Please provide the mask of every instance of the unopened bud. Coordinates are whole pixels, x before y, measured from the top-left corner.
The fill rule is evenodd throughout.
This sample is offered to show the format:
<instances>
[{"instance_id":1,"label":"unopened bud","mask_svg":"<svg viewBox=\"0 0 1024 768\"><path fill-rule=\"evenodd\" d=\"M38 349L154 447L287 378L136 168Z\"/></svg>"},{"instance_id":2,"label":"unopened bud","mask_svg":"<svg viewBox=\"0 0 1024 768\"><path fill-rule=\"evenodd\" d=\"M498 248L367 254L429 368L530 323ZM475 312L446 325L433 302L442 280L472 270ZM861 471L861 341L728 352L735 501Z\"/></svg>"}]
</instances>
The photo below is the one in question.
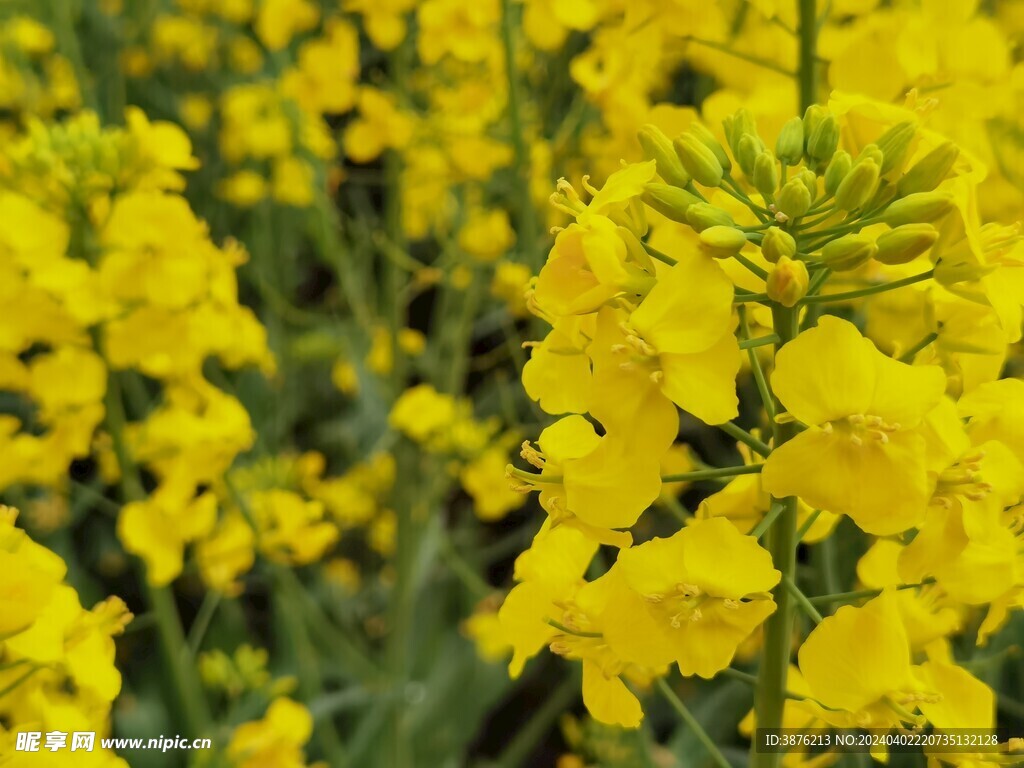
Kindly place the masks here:
<instances>
[{"instance_id":1,"label":"unopened bud","mask_svg":"<svg viewBox=\"0 0 1024 768\"><path fill-rule=\"evenodd\" d=\"M882 216L883 221L893 227L916 222L931 222L941 217L953 207L953 197L947 193L933 191L910 194L891 203Z\"/></svg>"},{"instance_id":2,"label":"unopened bud","mask_svg":"<svg viewBox=\"0 0 1024 768\"><path fill-rule=\"evenodd\" d=\"M686 171L690 175L699 183L708 187L719 187L723 176L723 168L714 152L710 149L692 132L687 132L673 141L674 148Z\"/></svg>"},{"instance_id":3,"label":"unopened bud","mask_svg":"<svg viewBox=\"0 0 1024 768\"><path fill-rule=\"evenodd\" d=\"M848 152L839 149L833 156L826 169L824 176L825 190L827 194L834 195L840 184L852 168L852 159Z\"/></svg>"},{"instance_id":4,"label":"unopened bud","mask_svg":"<svg viewBox=\"0 0 1024 768\"><path fill-rule=\"evenodd\" d=\"M787 232L777 227L770 227L766 232L761 243L762 255L770 262L775 263L784 257L792 258L796 254L797 246L795 239Z\"/></svg>"},{"instance_id":5,"label":"unopened bud","mask_svg":"<svg viewBox=\"0 0 1024 768\"><path fill-rule=\"evenodd\" d=\"M779 183L779 171L775 158L770 151L766 150L759 154L755 163L752 176L752 181L755 188L766 198L774 195Z\"/></svg>"},{"instance_id":6,"label":"unopened bud","mask_svg":"<svg viewBox=\"0 0 1024 768\"><path fill-rule=\"evenodd\" d=\"M803 121L797 117L793 117L783 127L777 139L775 152L780 160L790 166L797 166L801 161L803 156L804 138L804 128Z\"/></svg>"},{"instance_id":7,"label":"unopened bud","mask_svg":"<svg viewBox=\"0 0 1024 768\"><path fill-rule=\"evenodd\" d=\"M912 166L909 170L898 182L898 192L900 196L932 191L946 178L959 155L959 149L951 142L947 142L932 150L920 160Z\"/></svg>"},{"instance_id":8,"label":"unopened bud","mask_svg":"<svg viewBox=\"0 0 1024 768\"><path fill-rule=\"evenodd\" d=\"M806 150L809 157L819 165L823 165L829 161L835 152L838 146L840 135L839 125L834 115L828 114L818 123L807 139Z\"/></svg>"},{"instance_id":9,"label":"unopened bud","mask_svg":"<svg viewBox=\"0 0 1024 768\"><path fill-rule=\"evenodd\" d=\"M847 271L857 268L873 257L877 251L877 247L873 239L865 235L859 234L851 234L827 244L822 250L821 261L835 271Z\"/></svg>"},{"instance_id":10,"label":"unopened bud","mask_svg":"<svg viewBox=\"0 0 1024 768\"><path fill-rule=\"evenodd\" d=\"M744 174L748 177L752 177L757 158L765 148L764 144L760 138L749 134L740 137L736 158L739 165Z\"/></svg>"},{"instance_id":11,"label":"unopened bud","mask_svg":"<svg viewBox=\"0 0 1024 768\"><path fill-rule=\"evenodd\" d=\"M796 219L805 214L810 208L812 201L811 195L805 184L797 179L790 179L781 189L776 199L776 206L778 210L790 219Z\"/></svg>"},{"instance_id":12,"label":"unopened bud","mask_svg":"<svg viewBox=\"0 0 1024 768\"><path fill-rule=\"evenodd\" d=\"M884 233L877 238L877 252L874 259L884 264L891 265L903 264L909 262L929 249L935 242L938 237L938 232L932 225L925 223L913 223L903 225Z\"/></svg>"},{"instance_id":13,"label":"unopened bud","mask_svg":"<svg viewBox=\"0 0 1024 768\"><path fill-rule=\"evenodd\" d=\"M792 178L794 178L802 182L807 188L813 200L817 195L818 191L817 186L817 175L811 170L804 168Z\"/></svg>"},{"instance_id":14,"label":"unopened bud","mask_svg":"<svg viewBox=\"0 0 1024 768\"><path fill-rule=\"evenodd\" d=\"M893 126L877 139L876 144L883 154L883 161L881 165L881 172L883 176L893 170L901 170L912 142L916 135L917 128L913 122L907 121Z\"/></svg>"},{"instance_id":15,"label":"unopened bud","mask_svg":"<svg viewBox=\"0 0 1024 768\"><path fill-rule=\"evenodd\" d=\"M675 151L671 140L656 125L648 124L642 127L638 133L638 139L643 149L645 160L655 160L658 174L666 183L678 187L685 187L690 181L690 176L685 170L678 156Z\"/></svg>"},{"instance_id":16,"label":"unopened bud","mask_svg":"<svg viewBox=\"0 0 1024 768\"><path fill-rule=\"evenodd\" d=\"M839 185L835 194L836 208L847 211L852 211L862 207L872 196L878 188L880 172L878 164L872 159L868 159L853 166L850 171Z\"/></svg>"},{"instance_id":17,"label":"unopened bud","mask_svg":"<svg viewBox=\"0 0 1024 768\"><path fill-rule=\"evenodd\" d=\"M696 232L701 232L711 227L718 226L734 227L735 222L729 213L708 203L699 202L690 206L686 212L686 221Z\"/></svg>"},{"instance_id":18,"label":"unopened bud","mask_svg":"<svg viewBox=\"0 0 1024 768\"><path fill-rule=\"evenodd\" d=\"M735 227L717 225L704 229L700 234L700 240L703 247L715 258L730 258L740 251L747 243L746 235Z\"/></svg>"},{"instance_id":19,"label":"unopened bud","mask_svg":"<svg viewBox=\"0 0 1024 768\"><path fill-rule=\"evenodd\" d=\"M720 143L710 130L700 123L695 122L690 126L689 131L698 138L699 141L712 151L722 167L724 171L730 170L732 165L729 157L727 153Z\"/></svg>"},{"instance_id":20,"label":"unopened bud","mask_svg":"<svg viewBox=\"0 0 1024 768\"><path fill-rule=\"evenodd\" d=\"M873 160L881 168L884 161L884 155L882 151L877 145L872 143L864 146L854 162L859 163L869 160Z\"/></svg>"},{"instance_id":21,"label":"unopened bud","mask_svg":"<svg viewBox=\"0 0 1024 768\"><path fill-rule=\"evenodd\" d=\"M671 220L681 223L687 223L686 214L689 207L700 202L699 198L691 193L676 186L651 182L644 185L644 190L640 198L646 204Z\"/></svg>"},{"instance_id":22,"label":"unopened bud","mask_svg":"<svg viewBox=\"0 0 1024 768\"><path fill-rule=\"evenodd\" d=\"M786 307L792 307L807 294L809 283L809 275L806 265L801 261L794 260L783 255L771 269L766 280L766 293L770 299L781 304Z\"/></svg>"},{"instance_id":23,"label":"unopened bud","mask_svg":"<svg viewBox=\"0 0 1024 768\"><path fill-rule=\"evenodd\" d=\"M808 107L803 117L803 132L805 137L805 141L809 140L817 127L829 114L828 109L820 105L815 104Z\"/></svg>"},{"instance_id":24,"label":"unopened bud","mask_svg":"<svg viewBox=\"0 0 1024 768\"><path fill-rule=\"evenodd\" d=\"M759 139L755 120L747 110L742 108L724 120L723 125L727 141L735 156L739 157L739 143L743 136L749 135L754 139Z\"/></svg>"}]
</instances>

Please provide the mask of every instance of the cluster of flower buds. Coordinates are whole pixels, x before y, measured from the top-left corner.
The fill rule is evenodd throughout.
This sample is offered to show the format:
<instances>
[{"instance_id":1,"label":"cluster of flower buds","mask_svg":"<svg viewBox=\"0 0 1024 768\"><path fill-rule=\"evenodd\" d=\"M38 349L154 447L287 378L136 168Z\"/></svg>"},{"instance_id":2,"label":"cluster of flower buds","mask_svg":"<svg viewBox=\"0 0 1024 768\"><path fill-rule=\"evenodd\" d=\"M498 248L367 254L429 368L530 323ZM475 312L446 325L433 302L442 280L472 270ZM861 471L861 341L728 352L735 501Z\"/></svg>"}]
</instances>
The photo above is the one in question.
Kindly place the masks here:
<instances>
[{"instance_id":1,"label":"cluster of flower buds","mask_svg":"<svg viewBox=\"0 0 1024 768\"><path fill-rule=\"evenodd\" d=\"M773 150L764 142L750 113L742 109L724 121L725 146L699 122L672 140L654 125L645 125L638 135L647 159L655 161L661 181L646 184L642 200L660 213L697 231L702 248L715 258L757 259L757 251L763 257L767 297L791 308L806 295L817 271L841 272L858 269L873 259L883 265L905 264L930 251L940 238L935 223L954 207L954 195L937 187L953 174L960 152L950 141L936 141L910 120L893 125L873 142L859 147L846 136L841 117L816 104L781 127Z\"/></svg>"}]
</instances>

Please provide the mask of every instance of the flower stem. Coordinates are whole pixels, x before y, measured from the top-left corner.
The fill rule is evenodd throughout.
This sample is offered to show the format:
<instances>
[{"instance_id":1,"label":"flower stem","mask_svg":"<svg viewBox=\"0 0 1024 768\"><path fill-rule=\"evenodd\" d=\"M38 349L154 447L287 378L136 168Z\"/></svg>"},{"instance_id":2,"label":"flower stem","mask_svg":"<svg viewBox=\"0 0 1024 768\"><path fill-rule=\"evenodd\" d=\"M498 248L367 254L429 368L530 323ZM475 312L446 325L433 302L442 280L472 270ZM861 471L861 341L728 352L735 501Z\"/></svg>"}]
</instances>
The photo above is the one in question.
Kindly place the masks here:
<instances>
[{"instance_id":1,"label":"flower stem","mask_svg":"<svg viewBox=\"0 0 1024 768\"><path fill-rule=\"evenodd\" d=\"M514 171L518 210L517 235L520 245L519 249L527 265L536 270L540 268L540 252L537 247L536 217L530 188L531 178L530 160L520 106L520 85L515 57L516 27L512 0L501 0L501 32L507 81L507 111L515 164Z\"/></svg>"},{"instance_id":2,"label":"flower stem","mask_svg":"<svg viewBox=\"0 0 1024 768\"><path fill-rule=\"evenodd\" d=\"M798 0L799 23L798 30L799 47L798 68L798 79L801 110L805 111L808 107L816 103L818 81L817 74L817 36L818 30L816 14L816 0Z\"/></svg>"},{"instance_id":3,"label":"flower stem","mask_svg":"<svg viewBox=\"0 0 1024 768\"><path fill-rule=\"evenodd\" d=\"M899 357L900 362L911 363L916 355L928 346L938 338L938 334L934 332L930 332L916 344L911 347Z\"/></svg>"},{"instance_id":4,"label":"flower stem","mask_svg":"<svg viewBox=\"0 0 1024 768\"><path fill-rule=\"evenodd\" d=\"M737 425L731 422L717 425L721 430L735 439L745 444L758 454L766 457L771 453L771 449L768 445Z\"/></svg>"},{"instance_id":5,"label":"flower stem","mask_svg":"<svg viewBox=\"0 0 1024 768\"><path fill-rule=\"evenodd\" d=\"M739 466L719 468L715 468L662 476L662 482L683 482L716 479L728 479L739 475L756 474L761 471L762 465Z\"/></svg>"},{"instance_id":6,"label":"flower stem","mask_svg":"<svg viewBox=\"0 0 1024 768\"><path fill-rule=\"evenodd\" d=\"M773 498L773 504L782 507L777 518L765 533L764 541L776 567L782 574L782 581L772 590L777 608L764 625L764 642L762 650L759 679L755 692L755 709L758 728L781 728L786 691L796 601L792 593L785 586L785 580L793 578L796 568L797 497L790 496L783 498ZM798 309L774 305L773 310L774 328L780 339L779 347L795 338L799 331ZM778 423L773 421L774 445L780 447L796 434L796 423ZM752 752L750 762L752 768L777 768L782 755ZM782 411L782 405L776 400L773 407L776 413Z\"/></svg>"},{"instance_id":7,"label":"flower stem","mask_svg":"<svg viewBox=\"0 0 1024 768\"><path fill-rule=\"evenodd\" d=\"M884 590L878 589L866 589L818 596L807 598L812 605L837 603L838 602L849 602L860 599L877 597ZM934 583L934 578L928 578L918 583L903 584L894 587L896 591L919 588Z\"/></svg>"},{"instance_id":8,"label":"flower stem","mask_svg":"<svg viewBox=\"0 0 1024 768\"><path fill-rule=\"evenodd\" d=\"M807 296L802 300L803 304L823 302L841 302L885 292L910 285L930 279L933 275L934 269L926 272L878 285L856 290L841 293Z\"/></svg>"},{"instance_id":9,"label":"flower stem","mask_svg":"<svg viewBox=\"0 0 1024 768\"><path fill-rule=\"evenodd\" d=\"M786 588L791 594L805 614L817 624L823 622L823 617L790 577L783 577L783 583Z\"/></svg>"},{"instance_id":10,"label":"flower stem","mask_svg":"<svg viewBox=\"0 0 1024 768\"><path fill-rule=\"evenodd\" d=\"M722 753L707 732L663 678L658 678L656 685L659 691L703 745L715 764L721 768L732 768L729 762Z\"/></svg>"}]
</instances>

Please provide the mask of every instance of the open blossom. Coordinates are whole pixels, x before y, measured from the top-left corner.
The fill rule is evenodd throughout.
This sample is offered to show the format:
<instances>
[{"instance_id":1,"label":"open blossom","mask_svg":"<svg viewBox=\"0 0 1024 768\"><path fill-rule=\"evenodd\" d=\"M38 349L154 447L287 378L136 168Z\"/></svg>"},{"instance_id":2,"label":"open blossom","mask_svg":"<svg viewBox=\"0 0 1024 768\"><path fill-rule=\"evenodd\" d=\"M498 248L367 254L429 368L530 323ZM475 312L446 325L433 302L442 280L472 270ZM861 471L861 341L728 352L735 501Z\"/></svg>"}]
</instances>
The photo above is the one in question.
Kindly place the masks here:
<instances>
[{"instance_id":1,"label":"open blossom","mask_svg":"<svg viewBox=\"0 0 1024 768\"><path fill-rule=\"evenodd\" d=\"M775 449L765 463L761 481L765 490L778 497L798 495L811 505L850 516L863 530L880 535L900 532L924 520L933 486L929 471L925 418L942 400L946 380L941 368L930 366L914 367L884 356L848 322L834 317L823 317L815 328L805 331L778 352L771 379L773 389L792 418L808 426L791 440Z\"/></svg>"}]
</instances>

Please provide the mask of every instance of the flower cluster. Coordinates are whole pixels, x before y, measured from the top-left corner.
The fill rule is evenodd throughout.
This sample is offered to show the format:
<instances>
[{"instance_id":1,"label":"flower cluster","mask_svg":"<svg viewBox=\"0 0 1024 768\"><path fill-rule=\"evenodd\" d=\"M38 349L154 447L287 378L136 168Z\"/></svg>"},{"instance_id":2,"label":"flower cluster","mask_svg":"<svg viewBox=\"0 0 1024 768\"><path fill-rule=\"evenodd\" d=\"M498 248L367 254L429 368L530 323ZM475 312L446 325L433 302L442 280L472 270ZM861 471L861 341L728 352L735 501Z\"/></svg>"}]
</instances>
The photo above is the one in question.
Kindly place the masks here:
<instances>
[{"instance_id":1,"label":"flower cluster","mask_svg":"<svg viewBox=\"0 0 1024 768\"><path fill-rule=\"evenodd\" d=\"M760 686L774 664L787 665L793 606L799 603L818 624L800 645L798 673L808 692L800 705L817 720L848 727L933 724L940 728L993 725L993 692L954 662L942 642L960 627L959 613L969 606L989 606L978 641L997 629L1021 600L1020 517L1023 454L1015 443L1017 380L997 380L1007 344L1019 339L1023 294L1016 281L1024 244L1012 228L977 223L978 162L923 124L921 114L839 97L786 122L769 145L745 109L726 118L719 133L697 121L673 138L651 123L638 132L645 161L622 165L584 199L562 180L551 201L575 220L560 232L528 295L529 308L553 327L523 369L523 386L544 411L560 418L521 452L536 471L507 470L516 489L537 490L548 520L516 565L516 585L498 614L513 654L512 675L546 644L556 654L583 661L583 698L593 716L603 722L636 727L643 711L625 681L643 687L674 662L682 674L712 677L729 666L742 642L766 622ZM798 542L828 542L842 516L878 540L862 561L861 578L882 594L864 605L843 607L824 621L798 587L791 560ZM741 441L741 466L664 474L664 458L677 444L681 411ZM670 536L636 543L637 522L670 482L734 478ZM887 308L900 301L904 320L922 324L921 338L880 349L870 337L876 297ZM763 419L752 433L738 427L740 395L751 388L760 394ZM619 548L614 563L604 569L593 560L601 543ZM962 342L996 332L1002 343L980 350ZM861 308L870 334L836 313ZM758 723L782 717L759 698Z\"/></svg>"}]
</instances>

